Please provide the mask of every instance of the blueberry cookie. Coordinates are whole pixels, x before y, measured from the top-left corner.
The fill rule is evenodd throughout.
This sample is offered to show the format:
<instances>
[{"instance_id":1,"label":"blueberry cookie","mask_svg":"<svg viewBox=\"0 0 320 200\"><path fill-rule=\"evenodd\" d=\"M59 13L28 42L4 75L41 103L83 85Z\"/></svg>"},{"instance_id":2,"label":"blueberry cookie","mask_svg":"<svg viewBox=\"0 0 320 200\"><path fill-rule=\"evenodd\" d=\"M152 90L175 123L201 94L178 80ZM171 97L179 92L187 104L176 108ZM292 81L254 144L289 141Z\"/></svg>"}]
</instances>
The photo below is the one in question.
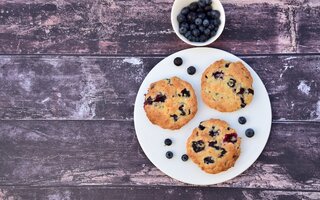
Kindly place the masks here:
<instances>
[{"instance_id":1,"label":"blueberry cookie","mask_svg":"<svg viewBox=\"0 0 320 200\"><path fill-rule=\"evenodd\" d=\"M253 99L254 91L252 86L253 80L250 73L242 63L243 62L230 62L223 60L219 60L209 66L205 71L202 76L201 83L201 94L202 98L206 105L212 108L222 112L232 112L244 107L251 103L252 99Z\"/></svg>"},{"instance_id":2,"label":"blueberry cookie","mask_svg":"<svg viewBox=\"0 0 320 200\"><path fill-rule=\"evenodd\" d=\"M199 126L194 129L190 137L188 138L186 146L187 150L187 154L192 161L198 165L201 169L210 174L215 174L227 170L231 167L233 167L236 161L240 154L240 148L241 138L238 137L236 132L234 129L230 128L228 124L224 121L216 119L212 119L205 121L201 122Z\"/></svg>"},{"instance_id":3,"label":"blueberry cookie","mask_svg":"<svg viewBox=\"0 0 320 200\"><path fill-rule=\"evenodd\" d=\"M168 129L174 130L180 128L189 122L195 115L197 111L197 99L194 91L191 85L187 82L177 77L171 77L173 78L161 80L151 84L148 90L148 92L145 96L144 109L146 112L147 116L152 123L158 125L163 128Z\"/></svg>"}]
</instances>

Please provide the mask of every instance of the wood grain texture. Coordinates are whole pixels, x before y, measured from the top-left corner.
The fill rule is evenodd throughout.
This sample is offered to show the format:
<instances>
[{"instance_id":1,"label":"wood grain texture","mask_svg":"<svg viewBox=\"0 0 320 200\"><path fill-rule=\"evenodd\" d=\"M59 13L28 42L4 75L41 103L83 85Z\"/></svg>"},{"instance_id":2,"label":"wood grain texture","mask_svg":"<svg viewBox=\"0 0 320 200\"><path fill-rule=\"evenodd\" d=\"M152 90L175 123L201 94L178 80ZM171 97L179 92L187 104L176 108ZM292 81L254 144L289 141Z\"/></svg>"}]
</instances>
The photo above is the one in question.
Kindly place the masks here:
<instances>
[{"instance_id":1,"label":"wood grain texture","mask_svg":"<svg viewBox=\"0 0 320 200\"><path fill-rule=\"evenodd\" d=\"M129 120L133 119L133 111L135 98L140 85L147 74L162 58L146 57L112 57L40 56L0 56L0 119L79 119L98 119ZM252 66L260 76L265 84L271 99L274 120L303 120L320 121L320 55L313 56L246 56L242 58Z\"/></svg>"},{"instance_id":2,"label":"wood grain texture","mask_svg":"<svg viewBox=\"0 0 320 200\"><path fill-rule=\"evenodd\" d=\"M84 185L111 185L115 186L154 185L179 186L187 185L172 179L161 172L151 164L142 151L136 138L132 121L97 121L0 121L0 185L4 186L17 185L35 186ZM234 179L221 184L215 185L213 187L286 189L291 190L320 191L320 185L320 141L319 134L320 122L302 123L274 123L269 141L263 153L253 166L241 175Z\"/></svg>"},{"instance_id":3,"label":"wood grain texture","mask_svg":"<svg viewBox=\"0 0 320 200\"><path fill-rule=\"evenodd\" d=\"M173 31L170 22L170 15L172 0L152 1L143 0L123 1L107 0L103 1L95 0L55 0L39 0L28 3L20 0L0 1L0 54L15 54L19 53L28 54L86 54L123 55L148 55L152 54L165 55L189 46L180 41ZM311 52L319 52L318 31L320 26L317 22L319 14L319 3L315 0L284 0L261 1L255 0L227 0L223 2L227 17L226 28L221 37L213 46L240 54L253 54ZM303 14L306 9L310 14ZM313 48L308 48L309 44Z\"/></svg>"},{"instance_id":4,"label":"wood grain texture","mask_svg":"<svg viewBox=\"0 0 320 200\"><path fill-rule=\"evenodd\" d=\"M101 186L99 187L87 186L85 187L9 187L0 187L0 199L7 200L29 199L36 200L44 199L65 200L73 199L82 200L119 199L127 200L136 199L141 200L141 199L164 200L162 199L185 200L190 199L194 200L217 199L240 200L252 200L256 199L273 200L296 200L300 199L309 200L318 200L320 197L320 192L312 191L311 192L301 191L265 190L259 189L239 189L219 188L218 190L214 190L211 188L204 187L200 188L196 187L166 187L162 186L150 187L146 186L142 187L137 186L133 187L109 187Z\"/></svg>"},{"instance_id":5,"label":"wood grain texture","mask_svg":"<svg viewBox=\"0 0 320 200\"><path fill-rule=\"evenodd\" d=\"M316 7L301 7L295 11L296 19L295 18L297 25L296 24L297 32L297 38L300 38L297 41L298 52L320 52L320 25L319 21L320 17L320 5Z\"/></svg>"}]
</instances>

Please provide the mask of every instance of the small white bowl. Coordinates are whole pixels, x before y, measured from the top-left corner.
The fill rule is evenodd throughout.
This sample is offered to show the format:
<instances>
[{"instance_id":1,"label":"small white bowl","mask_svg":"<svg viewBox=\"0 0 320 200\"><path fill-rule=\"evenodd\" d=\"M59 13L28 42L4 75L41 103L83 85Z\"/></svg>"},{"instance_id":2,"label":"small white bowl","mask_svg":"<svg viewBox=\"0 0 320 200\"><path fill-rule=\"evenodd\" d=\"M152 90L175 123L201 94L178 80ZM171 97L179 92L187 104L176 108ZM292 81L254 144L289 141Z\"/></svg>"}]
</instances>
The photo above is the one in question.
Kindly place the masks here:
<instances>
[{"instance_id":1,"label":"small white bowl","mask_svg":"<svg viewBox=\"0 0 320 200\"><path fill-rule=\"evenodd\" d=\"M177 20L178 15L184 7L188 6L189 4L193 2L197 2L199 0L175 0L172 7L171 14L171 23L174 30L176 34L181 40L190 45L197 46L205 46L210 44L216 40L217 40L223 31L225 26L225 12L223 7L220 1L218 0L213 0L212 6L214 10L218 10L220 13L220 17L221 23L217 32L216 35L205 42L192 42L190 41L181 34L179 32L179 24Z\"/></svg>"}]
</instances>

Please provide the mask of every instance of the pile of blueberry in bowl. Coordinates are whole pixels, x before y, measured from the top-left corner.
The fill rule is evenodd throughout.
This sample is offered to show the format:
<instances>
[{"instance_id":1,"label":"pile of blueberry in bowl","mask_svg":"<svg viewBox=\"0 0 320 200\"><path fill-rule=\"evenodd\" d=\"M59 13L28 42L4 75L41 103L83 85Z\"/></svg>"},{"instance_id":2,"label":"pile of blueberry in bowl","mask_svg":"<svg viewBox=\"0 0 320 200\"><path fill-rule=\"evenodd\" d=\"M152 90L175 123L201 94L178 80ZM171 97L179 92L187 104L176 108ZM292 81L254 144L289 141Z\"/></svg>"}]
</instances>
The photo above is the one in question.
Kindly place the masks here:
<instances>
[{"instance_id":1,"label":"pile of blueberry in bowl","mask_svg":"<svg viewBox=\"0 0 320 200\"><path fill-rule=\"evenodd\" d=\"M175 0L172 8L171 15L171 20L173 28L176 33L180 39L187 43L191 45L198 46L204 46L209 44L215 41L219 37L222 32L224 28L225 22L225 15L224 10L219 0L200 0L196 1L192 0Z\"/></svg>"}]
</instances>

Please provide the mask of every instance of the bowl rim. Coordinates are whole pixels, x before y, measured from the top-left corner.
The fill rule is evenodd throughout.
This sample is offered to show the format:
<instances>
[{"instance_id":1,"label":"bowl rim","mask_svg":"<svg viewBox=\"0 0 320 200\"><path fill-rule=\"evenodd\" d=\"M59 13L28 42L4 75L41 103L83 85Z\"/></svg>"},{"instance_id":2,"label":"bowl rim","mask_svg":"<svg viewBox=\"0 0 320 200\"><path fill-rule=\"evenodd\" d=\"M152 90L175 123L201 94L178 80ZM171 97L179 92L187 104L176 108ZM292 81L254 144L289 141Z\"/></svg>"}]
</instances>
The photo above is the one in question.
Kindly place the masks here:
<instances>
[{"instance_id":1,"label":"bowl rim","mask_svg":"<svg viewBox=\"0 0 320 200\"><path fill-rule=\"evenodd\" d=\"M221 35L223 31L224 31L226 18L224 8L220 0L213 0L214 2L212 3L217 3L218 5L218 9L216 9L220 11L220 17L221 23L218 30L216 35L205 42L192 42L190 41L181 34L180 34L178 28L177 30L178 25L179 25L175 15L174 10L177 9L178 3L176 2L180 2L184 1L183 6L181 6L180 10L184 7L188 6L189 4L193 2L197 2L199 0L175 0L172 6L171 11L171 24L174 31L177 36L184 42L190 45L195 46L206 46L212 43L218 39Z\"/></svg>"}]
</instances>

